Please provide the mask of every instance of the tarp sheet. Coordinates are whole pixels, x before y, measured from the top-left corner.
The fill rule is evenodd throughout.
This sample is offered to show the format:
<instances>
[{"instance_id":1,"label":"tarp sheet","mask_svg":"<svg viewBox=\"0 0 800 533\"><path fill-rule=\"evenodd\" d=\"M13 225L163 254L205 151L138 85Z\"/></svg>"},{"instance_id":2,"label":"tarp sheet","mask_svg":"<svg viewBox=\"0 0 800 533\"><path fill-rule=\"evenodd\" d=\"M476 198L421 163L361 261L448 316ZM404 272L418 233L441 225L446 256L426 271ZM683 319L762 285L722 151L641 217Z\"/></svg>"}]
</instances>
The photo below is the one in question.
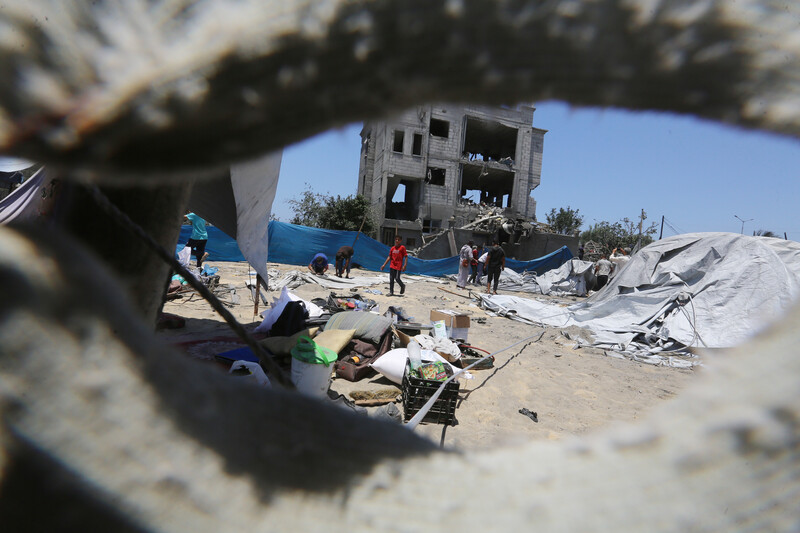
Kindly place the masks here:
<instances>
[{"instance_id":1,"label":"tarp sheet","mask_svg":"<svg viewBox=\"0 0 800 533\"><path fill-rule=\"evenodd\" d=\"M684 346L718 348L737 345L782 315L800 296L800 243L765 237L752 237L728 233L696 233L671 237L649 245L636 254L606 286L585 301L566 308L511 296L481 296L488 309L526 321L556 326L584 326L596 334L596 343L627 349L633 338L662 350L672 340Z\"/></svg>"},{"instance_id":2,"label":"tarp sheet","mask_svg":"<svg viewBox=\"0 0 800 533\"><path fill-rule=\"evenodd\" d=\"M333 265L336 252L343 245L353 245L358 232L313 228L276 221L269 221L268 261L277 263L306 266L317 252L325 253ZM368 270L378 271L388 255L390 247L362 234L354 246L353 262ZM208 261L243 261L244 257L237 247L236 241L215 227L208 226L209 238L206 249L209 254ZM541 258L528 261L522 261L507 259L506 267L518 272L531 271L542 273L560 266L571 259L573 254L565 246ZM458 271L458 256L435 260L424 260L409 256L408 266L406 273L430 276L444 276ZM189 239L191 226L186 225L181 228L178 248Z\"/></svg>"},{"instance_id":3,"label":"tarp sheet","mask_svg":"<svg viewBox=\"0 0 800 533\"><path fill-rule=\"evenodd\" d=\"M189 202L189 209L205 219L221 231L209 228L209 239L206 250L210 260L223 261L248 261L263 279L267 279L267 257L269 248L267 226L277 187L282 156L281 150L251 161L232 165L229 170L216 179L202 181L195 184ZM189 240L182 228L178 248ZM236 238L232 244L229 236Z\"/></svg>"},{"instance_id":4,"label":"tarp sheet","mask_svg":"<svg viewBox=\"0 0 800 533\"><path fill-rule=\"evenodd\" d=\"M272 220L269 225L270 261L288 264L307 265L316 253L324 252L332 263L337 250L343 245L353 245L358 232L330 230L295 225ZM355 244L353 262L366 269L378 271L388 255L390 247L362 234ZM431 276L443 276L457 272L459 262L458 255L436 260L424 260L409 256L407 273ZM506 267L519 272L533 270L541 273L559 266L573 256L566 246L541 258L528 261L506 260Z\"/></svg>"},{"instance_id":5,"label":"tarp sheet","mask_svg":"<svg viewBox=\"0 0 800 533\"><path fill-rule=\"evenodd\" d=\"M18 221L34 217L39 215L42 204L42 198L41 189L46 181L46 175L44 167L43 167L11 193L0 201L0 224L7 224L15 220Z\"/></svg>"}]
</instances>

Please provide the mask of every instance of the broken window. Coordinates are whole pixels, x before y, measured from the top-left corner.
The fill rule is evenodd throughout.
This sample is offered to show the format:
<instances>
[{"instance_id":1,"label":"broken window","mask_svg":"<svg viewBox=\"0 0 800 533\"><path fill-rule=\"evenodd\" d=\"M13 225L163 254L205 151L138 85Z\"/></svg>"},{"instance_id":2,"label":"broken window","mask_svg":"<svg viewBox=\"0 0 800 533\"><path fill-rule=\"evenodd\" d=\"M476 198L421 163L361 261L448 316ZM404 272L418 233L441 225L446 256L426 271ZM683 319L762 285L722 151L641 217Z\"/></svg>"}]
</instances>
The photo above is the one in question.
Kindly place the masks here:
<instances>
[{"instance_id":1,"label":"broken window","mask_svg":"<svg viewBox=\"0 0 800 533\"><path fill-rule=\"evenodd\" d=\"M463 202L470 203L492 205L498 207L511 207L511 202L515 173L511 171L496 169L486 165L476 165L468 164L462 166L462 181L460 194Z\"/></svg>"},{"instance_id":2,"label":"broken window","mask_svg":"<svg viewBox=\"0 0 800 533\"><path fill-rule=\"evenodd\" d=\"M422 151L422 135L418 133L414 133L413 138L412 155L421 155Z\"/></svg>"},{"instance_id":3,"label":"broken window","mask_svg":"<svg viewBox=\"0 0 800 533\"><path fill-rule=\"evenodd\" d=\"M425 233L432 233L437 232L440 228L441 230L442 220L423 219L423 226L422 231Z\"/></svg>"},{"instance_id":4,"label":"broken window","mask_svg":"<svg viewBox=\"0 0 800 533\"><path fill-rule=\"evenodd\" d=\"M449 122L447 121L433 118L432 117L430 121L429 130L431 135L439 137L448 138L449 136Z\"/></svg>"},{"instance_id":5,"label":"broken window","mask_svg":"<svg viewBox=\"0 0 800 533\"><path fill-rule=\"evenodd\" d=\"M496 121L483 120L472 117L467 117L463 152L470 154L470 160L503 162L512 164L515 158L518 132L517 128L506 126Z\"/></svg>"},{"instance_id":6,"label":"broken window","mask_svg":"<svg viewBox=\"0 0 800 533\"><path fill-rule=\"evenodd\" d=\"M404 130L395 130L394 133L393 152L403 153L404 137Z\"/></svg>"},{"instance_id":7,"label":"broken window","mask_svg":"<svg viewBox=\"0 0 800 533\"><path fill-rule=\"evenodd\" d=\"M426 180L430 185L434 185L445 186L446 169L432 167L428 167Z\"/></svg>"},{"instance_id":8,"label":"broken window","mask_svg":"<svg viewBox=\"0 0 800 533\"><path fill-rule=\"evenodd\" d=\"M421 181L423 180L397 176L393 176L388 178L386 197L386 201L385 218L399 220L416 220L418 216L421 192Z\"/></svg>"}]
</instances>

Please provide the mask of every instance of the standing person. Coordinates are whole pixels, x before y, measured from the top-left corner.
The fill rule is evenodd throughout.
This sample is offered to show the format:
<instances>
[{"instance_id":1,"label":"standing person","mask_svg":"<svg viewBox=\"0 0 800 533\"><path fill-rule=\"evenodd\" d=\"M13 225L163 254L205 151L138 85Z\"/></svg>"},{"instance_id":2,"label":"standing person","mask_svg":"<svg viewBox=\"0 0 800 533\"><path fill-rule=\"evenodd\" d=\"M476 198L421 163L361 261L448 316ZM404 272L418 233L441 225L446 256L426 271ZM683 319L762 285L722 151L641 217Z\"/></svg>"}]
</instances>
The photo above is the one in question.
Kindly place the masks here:
<instances>
[{"instance_id":1,"label":"standing person","mask_svg":"<svg viewBox=\"0 0 800 533\"><path fill-rule=\"evenodd\" d=\"M473 255L472 250L473 241L468 241L461 249L459 253L459 269L457 281L457 288L465 289L471 268L470 266Z\"/></svg>"},{"instance_id":2,"label":"standing person","mask_svg":"<svg viewBox=\"0 0 800 533\"><path fill-rule=\"evenodd\" d=\"M607 259L605 255L602 255L595 265L595 273L597 276L596 290L602 289L606 284L612 271L614 270L614 265Z\"/></svg>"},{"instance_id":3,"label":"standing person","mask_svg":"<svg viewBox=\"0 0 800 533\"><path fill-rule=\"evenodd\" d=\"M505 269L505 255L504 251L499 245L498 241L495 239L492 244L487 256L487 269L488 273L487 284L487 294L492 294L492 281L494 281L494 289L493 294L497 295L497 289L501 271Z\"/></svg>"},{"instance_id":4,"label":"standing person","mask_svg":"<svg viewBox=\"0 0 800 533\"><path fill-rule=\"evenodd\" d=\"M395 243L381 268L382 272L386 264L390 262L390 296L394 296L394 285L395 279L400 287L400 295L404 294L405 289L405 285L401 280L401 272L406 270L407 262L407 254L405 246L402 245L402 237L396 234L395 239Z\"/></svg>"},{"instance_id":5,"label":"standing person","mask_svg":"<svg viewBox=\"0 0 800 533\"><path fill-rule=\"evenodd\" d=\"M577 252L578 254L578 258L579 260L583 260L584 254L584 249L583 245L579 245Z\"/></svg>"},{"instance_id":6,"label":"standing person","mask_svg":"<svg viewBox=\"0 0 800 533\"><path fill-rule=\"evenodd\" d=\"M208 238L206 226L206 221L195 213L191 212L185 215L184 220L192 225L192 233L186 244L192 251L192 255L195 255L197 262L197 269L201 268L203 262L208 255L205 251Z\"/></svg>"},{"instance_id":7,"label":"standing person","mask_svg":"<svg viewBox=\"0 0 800 533\"><path fill-rule=\"evenodd\" d=\"M486 269L486 263L488 256L487 246L483 245L482 250L483 252L478 259L478 264L477 268L478 270L476 282L477 286L482 284L482 278Z\"/></svg>"},{"instance_id":8,"label":"standing person","mask_svg":"<svg viewBox=\"0 0 800 533\"><path fill-rule=\"evenodd\" d=\"M307 268L313 273L319 275L324 275L328 268L329 268L329 264L327 256L321 252L315 255L312 259Z\"/></svg>"},{"instance_id":9,"label":"standing person","mask_svg":"<svg viewBox=\"0 0 800 533\"><path fill-rule=\"evenodd\" d=\"M472 248L471 271L471 275L467 283L476 284L477 273L478 255L478 251L477 246L473 246Z\"/></svg>"},{"instance_id":10,"label":"standing person","mask_svg":"<svg viewBox=\"0 0 800 533\"><path fill-rule=\"evenodd\" d=\"M349 279L349 274L351 270L351 260L354 254L354 250L352 246L344 246L340 247L335 256L335 263L336 275L341 278L342 277L342 273L346 271L346 275L345 277Z\"/></svg>"}]
</instances>

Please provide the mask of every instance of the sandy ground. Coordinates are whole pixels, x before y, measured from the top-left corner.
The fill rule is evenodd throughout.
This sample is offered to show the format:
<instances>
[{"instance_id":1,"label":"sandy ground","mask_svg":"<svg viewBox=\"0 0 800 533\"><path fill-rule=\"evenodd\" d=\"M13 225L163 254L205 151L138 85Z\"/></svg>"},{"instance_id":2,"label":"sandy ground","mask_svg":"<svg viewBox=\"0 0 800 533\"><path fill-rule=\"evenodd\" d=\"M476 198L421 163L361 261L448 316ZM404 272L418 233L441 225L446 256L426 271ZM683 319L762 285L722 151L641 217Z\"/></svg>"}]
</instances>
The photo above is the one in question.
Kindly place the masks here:
<instances>
[{"instance_id":1,"label":"sandy ground","mask_svg":"<svg viewBox=\"0 0 800 533\"><path fill-rule=\"evenodd\" d=\"M605 356L602 351L589 348L573 349L574 344L557 328L544 329L487 314L466 297L467 291L457 289L452 281L445 284L408 281L405 295L389 297L387 283L371 287L383 291L383 295L361 294L377 301L382 313L389 305L400 306L418 322L429 322L430 309L452 309L470 314L472 319L468 339L470 344L494 353L524 339L529 340L495 355L494 369L472 371L474 380L461 380L455 426L422 423L416 431L447 447L477 450L509 445L533 439L563 439L614 423L636 420L657 404L672 397L688 384L702 368L693 370L659 367ZM160 332L168 341L179 345L197 360L212 361L214 354L243 346L225 322L198 294L191 293L165 304L164 311L187 318L185 328ZM254 304L245 282L250 276L248 263L208 262L217 267L221 285L234 289L221 296L235 317L250 330L259 324L262 318L253 315ZM356 383L334 378L330 388L346 396L355 391L397 390L401 388L381 376L377 375ZM315 284L305 284L292 291L304 299L327 298L331 291ZM538 414L538 423L519 412L522 407ZM299 268L287 265L269 265L282 273ZM354 270L351 275L372 276L372 272ZM270 302L280 294L273 290L266 295ZM523 297L544 298L540 295L514 293ZM565 306L577 298L561 298ZM578 328L569 328L568 333L582 334Z\"/></svg>"}]
</instances>

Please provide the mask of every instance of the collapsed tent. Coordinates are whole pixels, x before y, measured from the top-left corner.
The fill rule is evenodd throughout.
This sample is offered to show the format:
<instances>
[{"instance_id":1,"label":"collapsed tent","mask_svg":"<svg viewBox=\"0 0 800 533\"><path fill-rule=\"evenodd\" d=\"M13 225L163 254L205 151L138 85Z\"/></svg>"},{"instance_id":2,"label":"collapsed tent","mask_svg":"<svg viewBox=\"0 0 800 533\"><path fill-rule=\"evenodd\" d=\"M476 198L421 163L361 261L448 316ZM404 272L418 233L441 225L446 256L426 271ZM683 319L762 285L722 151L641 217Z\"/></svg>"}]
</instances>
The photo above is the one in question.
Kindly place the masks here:
<instances>
[{"instance_id":1,"label":"collapsed tent","mask_svg":"<svg viewBox=\"0 0 800 533\"><path fill-rule=\"evenodd\" d=\"M696 233L671 237L649 245L636 254L606 286L585 301L566 308L511 296L482 296L483 304L490 310L523 321L563 327L574 325L588 328L596 335L595 344L633 353L643 349L652 357L659 352L688 347L722 348L737 345L783 314L800 295L800 244L791 241L726 233Z\"/></svg>"},{"instance_id":2,"label":"collapsed tent","mask_svg":"<svg viewBox=\"0 0 800 533\"><path fill-rule=\"evenodd\" d=\"M539 289L542 294L564 295L569 294L583 296L593 287L595 282L594 267L593 262L573 258L556 269L551 270L535 277L535 281Z\"/></svg>"},{"instance_id":3,"label":"collapsed tent","mask_svg":"<svg viewBox=\"0 0 800 533\"><path fill-rule=\"evenodd\" d=\"M26 220L45 215L51 206L54 184L53 180L48 177L44 167L42 167L4 198L0 200L0 224L6 224L16 221Z\"/></svg>"}]
</instances>

